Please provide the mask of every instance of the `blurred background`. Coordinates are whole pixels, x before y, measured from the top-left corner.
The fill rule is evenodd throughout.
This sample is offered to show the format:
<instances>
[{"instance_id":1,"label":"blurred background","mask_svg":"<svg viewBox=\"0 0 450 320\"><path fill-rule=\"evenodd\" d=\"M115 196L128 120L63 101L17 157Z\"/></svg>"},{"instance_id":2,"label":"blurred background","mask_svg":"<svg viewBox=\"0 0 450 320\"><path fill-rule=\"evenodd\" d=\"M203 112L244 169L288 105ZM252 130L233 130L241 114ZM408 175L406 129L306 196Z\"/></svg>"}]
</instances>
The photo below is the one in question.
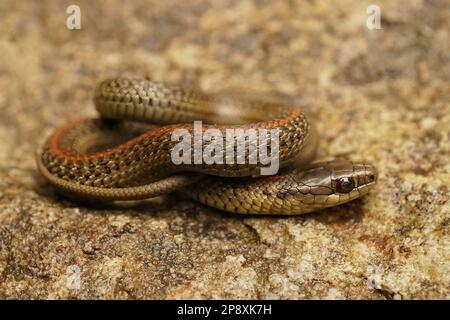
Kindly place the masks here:
<instances>
[{"instance_id":1,"label":"blurred background","mask_svg":"<svg viewBox=\"0 0 450 320\"><path fill-rule=\"evenodd\" d=\"M266 299L339 298L397 299L404 298L448 298L448 243L450 124L450 6L447 0L421 1L230 1L226 0L210 1L6 1L0 3L0 223L0 298L262 298ZM148 77L153 80L185 83L212 92L228 89L282 93L294 97L314 117L321 136L320 156L345 156L354 160L364 159L376 165L380 174L377 190L364 199L318 213L289 218L249 217L224 214L192 202L169 197L156 204L126 209L110 208L92 209L59 197L35 170L34 155L36 148L51 131L73 117L96 115L92 101L93 88L104 78L117 76ZM74 4L80 7L81 30L70 30L66 27L67 7ZM377 5L381 11L381 29L369 29L367 7Z\"/></svg>"}]
</instances>

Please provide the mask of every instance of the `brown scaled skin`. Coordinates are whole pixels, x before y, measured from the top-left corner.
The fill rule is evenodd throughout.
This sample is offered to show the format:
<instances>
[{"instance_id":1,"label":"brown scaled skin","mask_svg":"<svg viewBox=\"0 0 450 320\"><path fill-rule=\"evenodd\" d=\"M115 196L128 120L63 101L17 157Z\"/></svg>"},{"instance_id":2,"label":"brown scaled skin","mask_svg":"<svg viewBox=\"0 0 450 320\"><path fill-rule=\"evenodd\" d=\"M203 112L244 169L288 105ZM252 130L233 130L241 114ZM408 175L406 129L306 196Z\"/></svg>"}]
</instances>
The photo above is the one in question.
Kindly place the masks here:
<instances>
[{"instance_id":1,"label":"brown scaled skin","mask_svg":"<svg viewBox=\"0 0 450 320\"><path fill-rule=\"evenodd\" d=\"M314 157L318 137L309 120L299 107L280 99L234 94L224 94L210 95L202 92L145 80L123 79L112 79L101 82L95 91L94 103L103 118L73 121L60 128L43 144L37 155L37 165L43 176L61 192L76 198L106 201L144 199L179 190L202 203L227 211L239 213L295 215L337 205L354 199L367 193L375 183L376 173L372 166L339 160L312 164L308 168L304 166ZM171 161L170 152L175 143L171 138L172 131L182 128L191 132L194 120L204 120L204 129L214 128L224 133L226 129L240 128L249 129L277 129L280 133L280 173L275 176L252 178L265 164L249 164L248 158L249 150L245 150L245 164L224 164L211 166L206 164L176 165ZM122 120L156 123L165 126L152 127L121 121Z\"/></svg>"},{"instance_id":2,"label":"brown scaled skin","mask_svg":"<svg viewBox=\"0 0 450 320\"><path fill-rule=\"evenodd\" d=\"M182 193L204 204L223 210L236 213L249 214L255 213L262 214L301 214L341 204L355 199L366 194L374 187L377 177L376 171L373 166L366 164L353 163L347 160L335 160L324 162L317 162L304 169L297 168L275 176L252 179L248 178L232 179L223 179L219 180L211 178L206 179L192 187L183 189Z\"/></svg>"}]
</instances>

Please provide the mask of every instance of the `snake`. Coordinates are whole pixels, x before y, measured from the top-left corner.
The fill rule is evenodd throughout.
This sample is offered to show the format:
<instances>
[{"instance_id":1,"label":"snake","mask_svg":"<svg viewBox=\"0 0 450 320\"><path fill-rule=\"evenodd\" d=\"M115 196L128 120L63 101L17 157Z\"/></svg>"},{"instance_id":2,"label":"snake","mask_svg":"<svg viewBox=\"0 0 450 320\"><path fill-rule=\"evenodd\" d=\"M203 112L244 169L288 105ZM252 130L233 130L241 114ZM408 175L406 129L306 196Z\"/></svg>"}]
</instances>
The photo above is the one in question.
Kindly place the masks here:
<instances>
[{"instance_id":1,"label":"snake","mask_svg":"<svg viewBox=\"0 0 450 320\"><path fill-rule=\"evenodd\" d=\"M270 215L297 215L339 205L367 194L377 182L377 172L374 166L363 161L356 162L345 159L315 160L319 137L315 127L301 107L297 104L276 96L238 92L225 92L211 93L177 84L152 81L148 79L114 78L101 81L94 90L94 104L101 117L95 118L77 118L56 129L40 146L36 154L37 167L46 180L64 195L81 200L105 202L147 199L173 192L220 210L234 213ZM256 142L257 146L269 146L268 152L275 154L280 168L276 174L262 175L262 168L267 167L267 162L250 157ZM230 152L229 161L215 161L209 164L195 156L195 142L199 142L202 150L220 145ZM184 132L189 138L185 145L186 161L179 163L173 162L173 150L180 144L180 139L174 139L174 132ZM264 132L254 144L250 139L239 140L237 136L227 135L230 129L239 132ZM278 149L269 144L273 142L270 130L276 130L278 141ZM200 135L196 137L195 122L201 120L202 125ZM208 140L203 135L212 130L216 135Z\"/></svg>"}]
</instances>

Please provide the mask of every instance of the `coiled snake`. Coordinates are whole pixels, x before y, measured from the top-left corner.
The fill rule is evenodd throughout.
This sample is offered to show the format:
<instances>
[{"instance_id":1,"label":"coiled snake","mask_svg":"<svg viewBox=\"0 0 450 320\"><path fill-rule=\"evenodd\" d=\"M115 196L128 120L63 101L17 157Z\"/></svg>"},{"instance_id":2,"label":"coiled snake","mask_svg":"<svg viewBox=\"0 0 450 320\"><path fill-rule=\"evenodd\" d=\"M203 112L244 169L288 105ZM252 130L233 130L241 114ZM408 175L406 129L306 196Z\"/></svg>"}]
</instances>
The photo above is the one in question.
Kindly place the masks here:
<instances>
[{"instance_id":1,"label":"coiled snake","mask_svg":"<svg viewBox=\"0 0 450 320\"><path fill-rule=\"evenodd\" d=\"M259 214L299 214L341 204L366 194L376 182L376 171L373 166L363 163L354 163L347 160L336 160L324 162L312 162L317 144L317 134L300 108L274 99L232 94L209 94L176 86L144 80L118 78L104 81L95 89L94 102L102 117L98 119L84 119L73 121L56 130L38 151L37 160L38 168L45 178L60 191L75 197L106 201L146 199L177 190L202 203L228 212ZM202 126L202 133L212 128L223 135L222 145L235 151L239 142L245 155L239 160L235 154L230 162L208 164L201 162L175 164L170 153L178 143L171 135L178 129L195 137L193 121L200 119L208 124ZM256 177L264 166L258 158L256 162L250 160L251 143L238 141L236 137L226 141L226 132L230 129L247 130L276 129L279 134L279 149L278 158L281 169L277 175ZM157 123L164 126L139 124L135 121ZM269 143L269 134L257 143ZM204 149L212 141L201 140ZM195 152L193 145L190 151Z\"/></svg>"}]
</instances>

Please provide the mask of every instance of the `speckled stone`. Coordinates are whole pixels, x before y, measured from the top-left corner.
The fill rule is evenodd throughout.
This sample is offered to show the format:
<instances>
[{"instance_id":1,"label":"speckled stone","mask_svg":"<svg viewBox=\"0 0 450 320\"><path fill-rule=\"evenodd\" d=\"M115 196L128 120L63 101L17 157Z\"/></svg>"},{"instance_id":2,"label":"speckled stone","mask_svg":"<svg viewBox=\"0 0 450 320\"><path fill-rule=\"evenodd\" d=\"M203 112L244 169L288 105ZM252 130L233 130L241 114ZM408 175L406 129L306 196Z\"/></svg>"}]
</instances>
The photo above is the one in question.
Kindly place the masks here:
<instances>
[{"instance_id":1,"label":"speckled stone","mask_svg":"<svg viewBox=\"0 0 450 320\"><path fill-rule=\"evenodd\" d=\"M368 30L365 23L367 6L373 1L340 1L332 6L321 2L293 1L208 1L100 2L80 1L83 29L68 31L65 26L67 4L63 1L1 1L0 51L0 298L73 298L77 299L190 298L294 299L309 298L348 299L450 299L449 273L450 153L450 8L442 1L377 1L382 13L382 30ZM379 182L376 190L364 198L342 206L297 217L249 217L226 214L171 195L138 206L93 208L59 197L37 172L33 153L46 134L72 117L96 115L91 100L95 84L103 78L120 75L189 83L209 91L231 89L284 93L295 97L316 120L321 134L321 156L344 155L354 160L365 159L379 167Z\"/></svg>"}]
</instances>

